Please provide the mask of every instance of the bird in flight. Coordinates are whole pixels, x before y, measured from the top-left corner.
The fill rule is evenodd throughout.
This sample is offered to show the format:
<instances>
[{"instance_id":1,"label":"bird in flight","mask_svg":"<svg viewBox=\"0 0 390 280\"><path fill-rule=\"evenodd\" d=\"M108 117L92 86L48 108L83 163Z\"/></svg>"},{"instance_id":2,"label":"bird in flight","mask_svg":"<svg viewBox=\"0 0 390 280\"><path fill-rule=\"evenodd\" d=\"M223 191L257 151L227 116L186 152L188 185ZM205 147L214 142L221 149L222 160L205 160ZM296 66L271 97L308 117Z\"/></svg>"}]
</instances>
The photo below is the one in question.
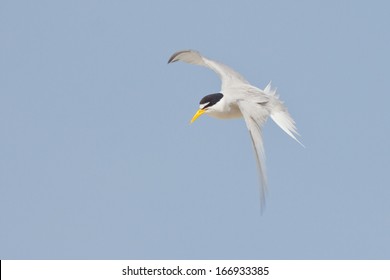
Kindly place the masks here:
<instances>
[{"instance_id":1,"label":"bird in flight","mask_svg":"<svg viewBox=\"0 0 390 280\"><path fill-rule=\"evenodd\" d=\"M265 156L262 135L262 126L269 117L285 132L291 137L303 146L303 145L295 136L299 136L294 121L283 104L279 99L276 90L272 89L270 82L263 91L252 85L241 75L229 67L223 64L207 58L201 55L198 51L192 50L183 50L175 53L169 58L168 63L179 61L206 67L214 71L220 78L222 83L220 92L207 95L201 99L199 109L195 114L191 120L191 124L200 116L204 114L221 119L239 118L243 117L246 123L255 152L258 171L260 178L260 193L261 207L264 207L267 188L267 180L265 168Z\"/></svg>"}]
</instances>

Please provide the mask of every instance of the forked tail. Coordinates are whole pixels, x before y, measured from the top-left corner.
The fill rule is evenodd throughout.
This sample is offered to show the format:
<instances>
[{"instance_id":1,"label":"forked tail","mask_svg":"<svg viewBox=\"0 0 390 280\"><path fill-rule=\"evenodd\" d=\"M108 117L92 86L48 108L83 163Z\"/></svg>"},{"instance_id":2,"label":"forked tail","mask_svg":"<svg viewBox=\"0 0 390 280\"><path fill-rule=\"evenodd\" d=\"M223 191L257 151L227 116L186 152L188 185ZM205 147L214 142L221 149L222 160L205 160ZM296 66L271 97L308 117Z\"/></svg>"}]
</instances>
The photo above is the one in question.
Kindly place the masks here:
<instances>
[{"instance_id":1,"label":"forked tail","mask_svg":"<svg viewBox=\"0 0 390 280\"><path fill-rule=\"evenodd\" d=\"M288 112L286 107L283 104L278 98L276 94L276 90L271 88L271 84L270 82L264 90L265 93L276 97L275 99L276 103L270 115L270 116L275 123L285 132L302 146L305 147L295 136L299 136L299 134L296 127L295 122L292 118Z\"/></svg>"}]
</instances>

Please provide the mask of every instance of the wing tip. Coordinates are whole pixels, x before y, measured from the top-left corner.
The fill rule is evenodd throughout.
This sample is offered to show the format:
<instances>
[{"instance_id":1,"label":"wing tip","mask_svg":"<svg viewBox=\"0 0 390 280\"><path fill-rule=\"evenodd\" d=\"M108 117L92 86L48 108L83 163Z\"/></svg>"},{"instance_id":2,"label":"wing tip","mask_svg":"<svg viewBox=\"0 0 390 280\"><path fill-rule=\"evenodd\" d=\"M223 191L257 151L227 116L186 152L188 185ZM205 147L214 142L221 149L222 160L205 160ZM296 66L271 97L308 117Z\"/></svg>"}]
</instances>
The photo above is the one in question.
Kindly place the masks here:
<instances>
[{"instance_id":1,"label":"wing tip","mask_svg":"<svg viewBox=\"0 0 390 280\"><path fill-rule=\"evenodd\" d=\"M260 211L261 215L265 212L266 206L266 200L268 192L268 188L266 182L264 185L263 181L261 184L259 198L260 196Z\"/></svg>"},{"instance_id":2,"label":"wing tip","mask_svg":"<svg viewBox=\"0 0 390 280\"><path fill-rule=\"evenodd\" d=\"M176 60L175 59L177 55L177 53L174 53L169 59L167 63L168 64L178 61Z\"/></svg>"},{"instance_id":3,"label":"wing tip","mask_svg":"<svg viewBox=\"0 0 390 280\"><path fill-rule=\"evenodd\" d=\"M175 62L180 60L181 59L177 56L179 56L184 53L196 52L198 52L190 49L185 50L179 51L178 51L171 55L171 56L168 61L168 64Z\"/></svg>"}]
</instances>

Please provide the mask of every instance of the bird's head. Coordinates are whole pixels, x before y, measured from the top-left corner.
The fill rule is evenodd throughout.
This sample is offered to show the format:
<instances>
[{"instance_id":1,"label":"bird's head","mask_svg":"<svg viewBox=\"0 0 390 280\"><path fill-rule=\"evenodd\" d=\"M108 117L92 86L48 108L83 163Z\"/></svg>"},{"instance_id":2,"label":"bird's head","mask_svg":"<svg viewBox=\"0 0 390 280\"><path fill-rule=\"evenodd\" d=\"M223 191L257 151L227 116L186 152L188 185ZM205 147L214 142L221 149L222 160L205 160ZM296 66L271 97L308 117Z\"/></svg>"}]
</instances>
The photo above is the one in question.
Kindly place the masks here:
<instances>
[{"instance_id":1,"label":"bird's head","mask_svg":"<svg viewBox=\"0 0 390 280\"><path fill-rule=\"evenodd\" d=\"M217 109L218 105L215 105L223 98L223 94L221 93L215 93L206 96L201 99L199 109L195 114L191 120L191 124L192 123L200 116L205 113L208 113L219 110Z\"/></svg>"}]
</instances>

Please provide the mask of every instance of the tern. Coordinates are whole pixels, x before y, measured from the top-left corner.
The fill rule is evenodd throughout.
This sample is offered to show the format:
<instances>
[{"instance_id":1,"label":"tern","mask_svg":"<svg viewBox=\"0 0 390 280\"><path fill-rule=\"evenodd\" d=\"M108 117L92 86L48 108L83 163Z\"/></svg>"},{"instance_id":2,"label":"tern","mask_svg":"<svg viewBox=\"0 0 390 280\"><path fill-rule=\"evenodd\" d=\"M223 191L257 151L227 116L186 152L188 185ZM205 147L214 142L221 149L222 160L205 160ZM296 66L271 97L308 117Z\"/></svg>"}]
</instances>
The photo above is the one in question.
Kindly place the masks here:
<instances>
[{"instance_id":1,"label":"tern","mask_svg":"<svg viewBox=\"0 0 390 280\"><path fill-rule=\"evenodd\" d=\"M267 181L265 165L265 158L264 147L262 137L262 126L269 117L286 133L300 144L303 145L297 138L298 134L295 123L285 106L269 83L264 90L262 90L252 85L241 75L229 67L223 64L205 57L195 50L183 50L175 53L169 58L168 63L180 61L209 68L215 72L220 78L222 83L220 92L207 95L201 99L199 109L190 121L192 123L200 116L204 114L221 119L244 118L251 138L256 158L260 184L260 193L261 207L264 207L267 188Z\"/></svg>"}]
</instances>

